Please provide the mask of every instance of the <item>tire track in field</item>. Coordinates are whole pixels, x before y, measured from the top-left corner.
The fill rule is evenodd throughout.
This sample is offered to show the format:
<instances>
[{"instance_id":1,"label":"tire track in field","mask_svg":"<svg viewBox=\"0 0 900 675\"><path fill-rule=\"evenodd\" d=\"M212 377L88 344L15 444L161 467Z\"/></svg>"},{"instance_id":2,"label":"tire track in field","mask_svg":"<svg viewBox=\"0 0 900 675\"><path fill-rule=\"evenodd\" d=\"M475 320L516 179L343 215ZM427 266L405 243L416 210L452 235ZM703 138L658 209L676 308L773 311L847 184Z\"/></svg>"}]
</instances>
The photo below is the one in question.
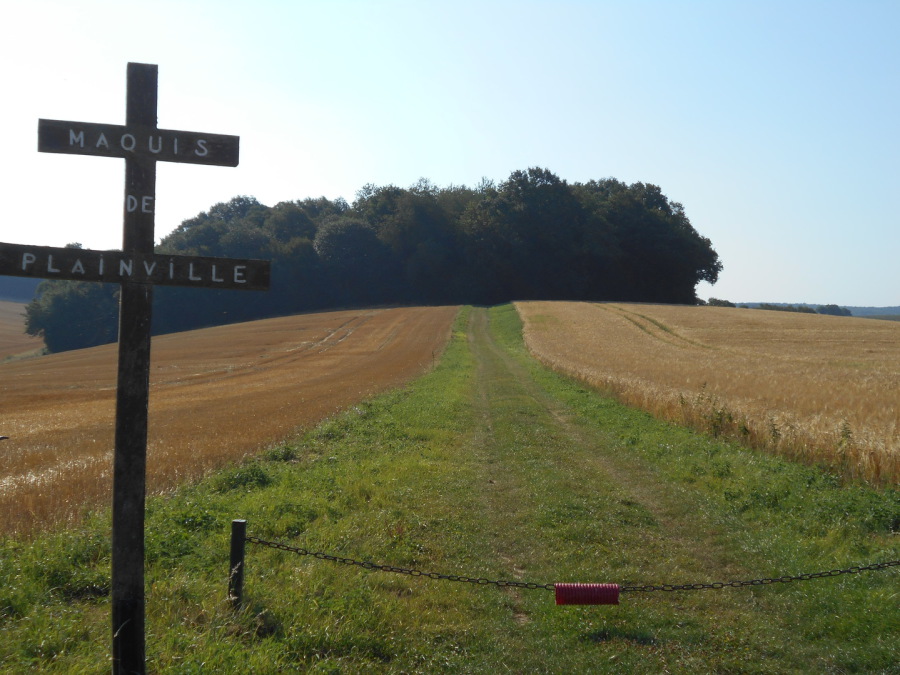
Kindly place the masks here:
<instances>
[{"instance_id":1,"label":"tire track in field","mask_svg":"<svg viewBox=\"0 0 900 675\"><path fill-rule=\"evenodd\" d=\"M687 348L716 349L715 347L691 339L684 336L671 327L658 320L643 314L629 310L617 305L605 304L592 304L593 307L620 317L626 320L643 332L656 339L676 347Z\"/></svg>"},{"instance_id":2,"label":"tire track in field","mask_svg":"<svg viewBox=\"0 0 900 675\"><path fill-rule=\"evenodd\" d=\"M577 423L572 411L538 384L522 361L498 344L491 333L487 309L473 309L468 327L469 343L476 365L475 407L481 423L472 438L485 474L481 496L484 519L489 522L497 556L519 580L540 582L586 581L628 584L683 583L689 581L712 581L745 577L751 572L743 566L743 554L730 545L721 527L706 521L690 494L661 482L652 469L627 456L618 438L610 438L606 431ZM542 505L541 493L570 492L575 502L616 510L642 521L640 525L622 524L633 529L623 541L640 541L632 550L616 551L627 569L637 569L638 578L603 578L603 570L592 571L602 578L558 579L536 578L535 567L566 556L538 541L522 542L515 524L541 517ZM688 602L703 612L713 606L718 617L728 617L728 622L739 622L743 608L738 597L692 595ZM517 589L506 589L512 599L513 618L520 626L529 623L527 604ZM646 570L658 568L661 560L677 561L677 578L648 578ZM571 545L601 552L609 541L574 541ZM516 436L516 449L510 452L509 434ZM775 618L769 630L784 630ZM757 597L754 606L766 606ZM621 533L610 532L611 541ZM670 596L669 601L684 601Z\"/></svg>"}]
</instances>

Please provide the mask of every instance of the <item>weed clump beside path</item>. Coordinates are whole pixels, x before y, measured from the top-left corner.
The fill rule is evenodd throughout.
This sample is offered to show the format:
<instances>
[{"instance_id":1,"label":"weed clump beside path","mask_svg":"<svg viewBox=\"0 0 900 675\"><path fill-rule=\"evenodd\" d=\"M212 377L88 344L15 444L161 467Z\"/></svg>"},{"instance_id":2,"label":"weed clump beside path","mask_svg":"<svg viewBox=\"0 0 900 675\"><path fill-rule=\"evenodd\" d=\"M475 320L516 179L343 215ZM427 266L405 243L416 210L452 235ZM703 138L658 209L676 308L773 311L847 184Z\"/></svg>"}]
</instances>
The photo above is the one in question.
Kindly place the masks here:
<instances>
[{"instance_id":1,"label":"weed clump beside path","mask_svg":"<svg viewBox=\"0 0 900 675\"><path fill-rule=\"evenodd\" d=\"M345 557L468 577L541 582L609 582L627 585L729 581L841 568L899 558L900 497L895 491L843 486L828 473L758 453L655 420L539 366L526 352L514 307L463 310L439 367L407 387L366 401L277 449L147 503L148 665L152 672L320 672L381 673L488 672L740 672L745 673L890 672L900 660L897 569L764 587L671 593L625 593L619 606L557 607L546 589L497 588L370 571L248 544L244 610L233 614L226 597L229 520L246 517L251 535ZM6 538L0 546L0 670L95 673L109 671L108 517L101 512L86 519L77 531L45 535L26 545Z\"/></svg>"}]
</instances>

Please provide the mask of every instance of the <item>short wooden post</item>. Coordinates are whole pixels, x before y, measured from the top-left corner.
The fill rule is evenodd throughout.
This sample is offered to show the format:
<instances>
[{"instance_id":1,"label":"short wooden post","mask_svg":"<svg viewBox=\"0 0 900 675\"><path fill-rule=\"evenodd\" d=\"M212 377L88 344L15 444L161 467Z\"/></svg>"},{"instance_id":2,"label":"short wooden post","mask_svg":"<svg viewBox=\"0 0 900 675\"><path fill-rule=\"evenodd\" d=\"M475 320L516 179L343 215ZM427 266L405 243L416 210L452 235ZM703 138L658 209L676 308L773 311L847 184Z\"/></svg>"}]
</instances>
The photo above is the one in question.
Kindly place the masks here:
<instances>
[{"instance_id":1,"label":"short wooden post","mask_svg":"<svg viewBox=\"0 0 900 675\"><path fill-rule=\"evenodd\" d=\"M243 586L246 531L247 520L236 519L232 521L230 553L229 596L233 608L239 609L243 602Z\"/></svg>"}]
</instances>

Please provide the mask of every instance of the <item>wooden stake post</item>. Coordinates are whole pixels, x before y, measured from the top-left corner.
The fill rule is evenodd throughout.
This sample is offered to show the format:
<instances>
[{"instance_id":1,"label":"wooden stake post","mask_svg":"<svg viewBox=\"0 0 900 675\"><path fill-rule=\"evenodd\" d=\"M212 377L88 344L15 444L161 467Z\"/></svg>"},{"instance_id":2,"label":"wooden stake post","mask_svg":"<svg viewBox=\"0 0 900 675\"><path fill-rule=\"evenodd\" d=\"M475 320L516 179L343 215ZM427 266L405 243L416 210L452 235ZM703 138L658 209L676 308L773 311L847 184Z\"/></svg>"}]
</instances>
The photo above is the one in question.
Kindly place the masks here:
<instances>
[{"instance_id":1,"label":"wooden stake post","mask_svg":"<svg viewBox=\"0 0 900 675\"><path fill-rule=\"evenodd\" d=\"M123 248L122 252L38 247L0 243L0 274L59 279L120 282L121 286L119 328L119 356L115 437L112 542L112 639L113 673L145 673L144 524L152 301L154 284L258 290L268 289L270 272L268 261L154 255L154 221L157 160L237 167L239 155L239 137L157 129L158 66L128 63L126 121L124 126L49 120L39 120L38 151L125 158L125 198Z\"/></svg>"}]
</instances>

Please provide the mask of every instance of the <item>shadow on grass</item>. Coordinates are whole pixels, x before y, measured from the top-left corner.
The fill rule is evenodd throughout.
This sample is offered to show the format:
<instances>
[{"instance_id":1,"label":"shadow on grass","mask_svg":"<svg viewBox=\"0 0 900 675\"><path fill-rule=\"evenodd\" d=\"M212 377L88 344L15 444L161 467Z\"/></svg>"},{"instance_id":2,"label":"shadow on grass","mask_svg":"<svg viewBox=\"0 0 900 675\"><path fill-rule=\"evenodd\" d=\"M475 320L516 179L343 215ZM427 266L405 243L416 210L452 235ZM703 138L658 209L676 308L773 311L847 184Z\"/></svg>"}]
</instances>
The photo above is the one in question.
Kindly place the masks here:
<instances>
[{"instance_id":1,"label":"shadow on grass","mask_svg":"<svg viewBox=\"0 0 900 675\"><path fill-rule=\"evenodd\" d=\"M582 640L587 642L598 643L603 643L618 640L625 641L644 646L655 646L660 644L660 641L647 631L630 631L611 628L590 632L582 635Z\"/></svg>"}]
</instances>

